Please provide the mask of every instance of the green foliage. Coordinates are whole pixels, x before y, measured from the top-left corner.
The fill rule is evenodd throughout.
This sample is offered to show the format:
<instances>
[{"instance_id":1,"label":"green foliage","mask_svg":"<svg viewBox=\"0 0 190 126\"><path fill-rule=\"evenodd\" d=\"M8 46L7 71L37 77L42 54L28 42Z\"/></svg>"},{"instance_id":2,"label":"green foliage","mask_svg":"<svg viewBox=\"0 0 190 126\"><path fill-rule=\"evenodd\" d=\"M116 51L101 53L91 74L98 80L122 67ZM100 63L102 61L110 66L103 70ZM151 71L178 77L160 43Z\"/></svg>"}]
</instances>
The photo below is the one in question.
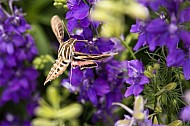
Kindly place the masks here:
<instances>
[{"instance_id":1,"label":"green foliage","mask_svg":"<svg viewBox=\"0 0 190 126\"><path fill-rule=\"evenodd\" d=\"M120 36L125 30L125 19L124 15L126 15L136 18L144 19L148 17L148 9L147 11L144 7L133 0L125 0L115 1L111 0L113 1L101 1L96 4L96 6L95 10L93 10L91 15L93 19L104 22L101 32L102 35L107 37L116 36Z\"/></svg>"},{"instance_id":2,"label":"green foliage","mask_svg":"<svg viewBox=\"0 0 190 126\"><path fill-rule=\"evenodd\" d=\"M63 126L67 124L67 126L78 126L79 124L77 120L77 119L80 115L82 112L82 107L80 104L76 103L68 104L70 105L63 104L64 100L63 102L62 96L57 88L53 86L49 86L47 89L47 93L46 94L47 100L43 99L43 98L39 100L39 106L35 109L35 113L37 117L32 122L33 126Z\"/></svg>"},{"instance_id":3,"label":"green foliage","mask_svg":"<svg viewBox=\"0 0 190 126\"><path fill-rule=\"evenodd\" d=\"M42 55L38 57L37 57L33 60L33 64L35 68L39 70L44 69L46 63L50 63L48 62L54 63L54 59L49 55Z\"/></svg>"}]
</instances>

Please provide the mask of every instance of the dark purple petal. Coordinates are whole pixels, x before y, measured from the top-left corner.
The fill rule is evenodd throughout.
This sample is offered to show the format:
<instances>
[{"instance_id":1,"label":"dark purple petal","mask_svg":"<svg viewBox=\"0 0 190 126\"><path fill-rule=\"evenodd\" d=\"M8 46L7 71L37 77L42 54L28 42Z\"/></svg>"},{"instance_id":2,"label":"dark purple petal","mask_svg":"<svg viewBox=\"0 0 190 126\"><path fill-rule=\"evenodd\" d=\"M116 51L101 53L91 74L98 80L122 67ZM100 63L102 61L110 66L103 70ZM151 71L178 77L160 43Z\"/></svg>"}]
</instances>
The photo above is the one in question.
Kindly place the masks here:
<instances>
[{"instance_id":1,"label":"dark purple petal","mask_svg":"<svg viewBox=\"0 0 190 126\"><path fill-rule=\"evenodd\" d=\"M86 40L92 40L93 36L93 34L90 28L85 28L83 31L83 35Z\"/></svg>"},{"instance_id":2,"label":"dark purple petal","mask_svg":"<svg viewBox=\"0 0 190 126\"><path fill-rule=\"evenodd\" d=\"M177 50L170 52L167 57L166 62L167 60L167 65L168 67L175 66L182 66L184 62L185 54L183 50L181 50L177 49Z\"/></svg>"},{"instance_id":3,"label":"dark purple petal","mask_svg":"<svg viewBox=\"0 0 190 126\"><path fill-rule=\"evenodd\" d=\"M71 79L71 84L74 86L79 86L82 82L83 78L83 74L81 70L78 68L74 69L72 69L72 76L70 73Z\"/></svg>"},{"instance_id":4,"label":"dark purple petal","mask_svg":"<svg viewBox=\"0 0 190 126\"><path fill-rule=\"evenodd\" d=\"M186 8L181 11L179 21L180 19L180 23L189 22L190 20L190 7L188 7Z\"/></svg>"},{"instance_id":5,"label":"dark purple petal","mask_svg":"<svg viewBox=\"0 0 190 126\"><path fill-rule=\"evenodd\" d=\"M73 17L76 19L80 19L78 20L86 18L89 14L89 6L86 4L82 2L80 4L73 9Z\"/></svg>"},{"instance_id":6,"label":"dark purple petal","mask_svg":"<svg viewBox=\"0 0 190 126\"><path fill-rule=\"evenodd\" d=\"M1 43L0 50L0 51L4 53L7 52L7 46L5 42L1 42L0 45Z\"/></svg>"},{"instance_id":7,"label":"dark purple petal","mask_svg":"<svg viewBox=\"0 0 190 126\"><path fill-rule=\"evenodd\" d=\"M102 78L98 78L98 80L97 78L93 84L95 91L96 89L96 94L100 96L102 96L108 93L109 91L110 93L110 88L107 82Z\"/></svg>"},{"instance_id":8,"label":"dark purple petal","mask_svg":"<svg viewBox=\"0 0 190 126\"><path fill-rule=\"evenodd\" d=\"M161 19L160 18L152 20L147 26L146 29L148 32L154 32L158 33L159 32L164 32L167 28L167 24Z\"/></svg>"},{"instance_id":9,"label":"dark purple petal","mask_svg":"<svg viewBox=\"0 0 190 126\"><path fill-rule=\"evenodd\" d=\"M64 19L68 19L67 20L71 18L73 18L73 14L72 11L68 11L66 14L66 18Z\"/></svg>"},{"instance_id":10,"label":"dark purple petal","mask_svg":"<svg viewBox=\"0 0 190 126\"><path fill-rule=\"evenodd\" d=\"M143 85L149 83L149 79L145 76L143 75L142 74L141 79L139 83L141 85Z\"/></svg>"},{"instance_id":11,"label":"dark purple petal","mask_svg":"<svg viewBox=\"0 0 190 126\"><path fill-rule=\"evenodd\" d=\"M89 19L88 18L87 16L86 18L85 18L81 20L80 21L80 25L85 28L88 27L89 27L90 23Z\"/></svg>"},{"instance_id":12,"label":"dark purple petal","mask_svg":"<svg viewBox=\"0 0 190 126\"><path fill-rule=\"evenodd\" d=\"M133 85L135 86L133 92L134 95L137 96L143 91L144 87L145 86L139 85L135 84L137 85Z\"/></svg>"},{"instance_id":13,"label":"dark purple petal","mask_svg":"<svg viewBox=\"0 0 190 126\"><path fill-rule=\"evenodd\" d=\"M114 41L113 43L110 39L104 38L99 38L99 39L95 41L95 43L98 47L98 51L102 53L103 52L107 52L112 50L115 44L114 45Z\"/></svg>"},{"instance_id":14,"label":"dark purple petal","mask_svg":"<svg viewBox=\"0 0 190 126\"><path fill-rule=\"evenodd\" d=\"M185 44L186 45L189 47L190 43L190 32L183 30L181 30L180 33L180 37L183 41Z\"/></svg>"},{"instance_id":15,"label":"dark purple petal","mask_svg":"<svg viewBox=\"0 0 190 126\"><path fill-rule=\"evenodd\" d=\"M115 88L115 89L106 95L106 108L110 108L111 107L113 102L120 102L122 99L122 95L123 95L121 91L117 88Z\"/></svg>"},{"instance_id":16,"label":"dark purple petal","mask_svg":"<svg viewBox=\"0 0 190 126\"><path fill-rule=\"evenodd\" d=\"M168 46L169 51L176 50L177 49L177 45L178 45L180 39L179 39L178 35L174 34L175 35L171 35L167 38L166 42L167 48Z\"/></svg>"},{"instance_id":17,"label":"dark purple petal","mask_svg":"<svg viewBox=\"0 0 190 126\"><path fill-rule=\"evenodd\" d=\"M183 71L185 79L188 80L190 79L190 58L186 59L183 65Z\"/></svg>"},{"instance_id":18,"label":"dark purple petal","mask_svg":"<svg viewBox=\"0 0 190 126\"><path fill-rule=\"evenodd\" d=\"M146 35L147 34L143 33L139 35L138 40L134 48L132 49L136 51L138 50L138 49L146 44Z\"/></svg>"},{"instance_id":19,"label":"dark purple petal","mask_svg":"<svg viewBox=\"0 0 190 126\"><path fill-rule=\"evenodd\" d=\"M14 47L12 43L7 43L6 47L8 55L9 54L13 54L14 52Z\"/></svg>"},{"instance_id":20,"label":"dark purple petal","mask_svg":"<svg viewBox=\"0 0 190 126\"><path fill-rule=\"evenodd\" d=\"M88 89L87 94L91 102L95 105L97 105L98 102L95 90L91 88L89 88L89 91Z\"/></svg>"},{"instance_id":21,"label":"dark purple petal","mask_svg":"<svg viewBox=\"0 0 190 126\"><path fill-rule=\"evenodd\" d=\"M13 34L12 39L16 47L17 46L18 47L24 45L25 44L25 40L24 40L23 36L19 35L14 35Z\"/></svg>"},{"instance_id":22,"label":"dark purple petal","mask_svg":"<svg viewBox=\"0 0 190 126\"><path fill-rule=\"evenodd\" d=\"M68 30L70 33L76 28L78 24L78 20L77 20L73 18L72 18L68 20L67 26Z\"/></svg>"},{"instance_id":23,"label":"dark purple petal","mask_svg":"<svg viewBox=\"0 0 190 126\"><path fill-rule=\"evenodd\" d=\"M126 97L127 97L133 94L133 91L135 87L135 85L130 85L132 86L128 87L124 95Z\"/></svg>"},{"instance_id":24,"label":"dark purple petal","mask_svg":"<svg viewBox=\"0 0 190 126\"><path fill-rule=\"evenodd\" d=\"M7 55L6 58L6 65L10 67L16 66L16 61L15 57L16 59L15 55Z\"/></svg>"}]
</instances>

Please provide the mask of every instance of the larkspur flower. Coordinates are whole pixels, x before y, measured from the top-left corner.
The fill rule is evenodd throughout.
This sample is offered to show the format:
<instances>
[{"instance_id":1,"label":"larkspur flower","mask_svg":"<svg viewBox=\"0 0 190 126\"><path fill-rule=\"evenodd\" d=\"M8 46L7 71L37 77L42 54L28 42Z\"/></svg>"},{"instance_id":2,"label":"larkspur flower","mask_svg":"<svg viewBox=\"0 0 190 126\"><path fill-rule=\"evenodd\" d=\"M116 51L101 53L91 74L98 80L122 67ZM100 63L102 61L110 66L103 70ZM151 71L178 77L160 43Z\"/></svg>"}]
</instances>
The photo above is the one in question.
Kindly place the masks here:
<instances>
[{"instance_id":1,"label":"larkspur flower","mask_svg":"<svg viewBox=\"0 0 190 126\"><path fill-rule=\"evenodd\" d=\"M93 34L91 30L88 28L81 33L83 34L72 36L80 40L88 40L88 42L77 42L75 45L75 50L81 52L92 54L101 54L107 52L107 53L113 51L114 45L115 47L115 42L110 39L101 37L102 38L93 38Z\"/></svg>"},{"instance_id":2,"label":"larkspur flower","mask_svg":"<svg viewBox=\"0 0 190 126\"><path fill-rule=\"evenodd\" d=\"M144 75L144 70L142 62L138 60L130 60L132 61L128 61L127 64L126 69L127 67L128 78L126 79L126 83L130 84L132 86L128 87L128 88L125 93L125 97L127 97L131 95L132 94L134 94L136 96L140 94L144 88L144 85L148 83L149 83L149 79Z\"/></svg>"},{"instance_id":3,"label":"larkspur flower","mask_svg":"<svg viewBox=\"0 0 190 126\"><path fill-rule=\"evenodd\" d=\"M110 60L104 63L100 63L98 68L94 69L79 70L79 68L76 68L72 70L72 77L70 74L69 78L71 77L71 87L69 88L72 92L73 90L70 89L77 89L73 92L78 92L79 94L78 99L81 103L85 103L89 101L95 106L97 110L94 114L94 115L93 119L95 123L98 120L104 119L105 122L107 119L107 115L108 115L112 116L111 112L111 108L110 108L113 102L120 102L123 96L122 94L122 90L124 87L124 82L123 78L119 78L121 77L123 73L121 69L123 69L122 68L126 62L121 62L111 59ZM68 85L70 79L64 79L62 83L63 86Z\"/></svg>"},{"instance_id":4,"label":"larkspur flower","mask_svg":"<svg viewBox=\"0 0 190 126\"><path fill-rule=\"evenodd\" d=\"M158 1L146 1L140 0L140 2L149 7L157 14L160 16L156 18L150 18L145 21L139 20L138 19L136 25L132 25L131 32L139 33L139 36L138 41L134 48L134 50L138 50L141 46L148 45L150 50L153 51L155 50L157 46L161 46L159 47L166 46L168 49L167 64L168 67L175 66L183 66L183 70L185 78L186 80L190 79L190 74L189 70L190 66L189 67L190 62L189 57L190 37L189 39L190 33L186 25L185 24L190 21L190 17L189 15L190 11L189 7L184 8L180 8L183 3L183 1L172 1L168 0ZM159 12L159 11L160 6L161 7L165 8L166 11ZM180 55L180 57L175 57L174 59L173 53L176 56ZM182 45L180 44L182 41Z\"/></svg>"},{"instance_id":5,"label":"larkspur flower","mask_svg":"<svg viewBox=\"0 0 190 126\"><path fill-rule=\"evenodd\" d=\"M68 30L70 33L76 28L80 28L85 29L89 27L97 28L95 27L97 27L99 23L97 22L92 21L88 16L89 16L91 7L92 7L94 3L95 5L96 0L87 0L86 3L84 1L80 0L68 0L67 3L68 8L68 12L66 14L66 18L68 21L68 25L67 23Z\"/></svg>"},{"instance_id":6,"label":"larkspur flower","mask_svg":"<svg viewBox=\"0 0 190 126\"><path fill-rule=\"evenodd\" d=\"M36 89L36 83L38 75L38 71L33 68L30 63L33 59L38 53L38 52L33 39L31 35L25 32L31 28L29 24L28 24L23 16L23 14L20 9L15 6L14 9L12 4L14 0L8 0L8 6L10 13L7 12L1 2L0 3L0 47L0 86L1 92L0 101L0 105L2 109L8 104L12 103L13 105L17 104L19 109L19 105L22 104L23 113L26 112L26 116L28 115L33 116L33 110L37 103L37 99L32 98ZM7 114L7 112L12 111L11 109L4 113L2 113L3 118L1 119L4 120L0 122L0 125L24 125L29 126L32 124L28 121L32 118L28 117L24 119L19 116L20 113L11 114Z\"/></svg>"}]
</instances>

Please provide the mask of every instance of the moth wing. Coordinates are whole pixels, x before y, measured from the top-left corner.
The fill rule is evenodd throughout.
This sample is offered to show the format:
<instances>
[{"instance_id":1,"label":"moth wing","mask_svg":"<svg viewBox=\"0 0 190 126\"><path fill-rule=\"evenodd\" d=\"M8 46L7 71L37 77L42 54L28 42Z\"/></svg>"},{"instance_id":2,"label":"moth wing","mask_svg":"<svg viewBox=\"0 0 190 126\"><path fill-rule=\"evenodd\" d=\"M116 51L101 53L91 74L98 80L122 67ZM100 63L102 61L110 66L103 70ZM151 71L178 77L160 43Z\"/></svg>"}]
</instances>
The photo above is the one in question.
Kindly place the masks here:
<instances>
[{"instance_id":1,"label":"moth wing","mask_svg":"<svg viewBox=\"0 0 190 126\"><path fill-rule=\"evenodd\" d=\"M109 57L118 54L116 53L99 54L89 54L80 52L74 51L74 55L73 56L74 60L79 61L84 61L88 60L93 61L98 60L102 60Z\"/></svg>"},{"instance_id":2,"label":"moth wing","mask_svg":"<svg viewBox=\"0 0 190 126\"><path fill-rule=\"evenodd\" d=\"M66 61L61 57L56 60L55 61L55 62L50 70L50 72L49 72L47 77L44 83L44 85L48 82L55 79L56 78L64 72L67 68L70 62L67 60Z\"/></svg>"},{"instance_id":3,"label":"moth wing","mask_svg":"<svg viewBox=\"0 0 190 126\"><path fill-rule=\"evenodd\" d=\"M59 18L60 17L56 15L52 17L50 22L51 24L52 31L53 31L56 37L60 44L61 43L63 42L64 34L64 26L63 21Z\"/></svg>"},{"instance_id":4,"label":"moth wing","mask_svg":"<svg viewBox=\"0 0 190 126\"><path fill-rule=\"evenodd\" d=\"M92 61L73 61L72 63L72 67L74 67L79 66L81 70L87 68L94 68L98 66L98 64L96 62Z\"/></svg>"}]
</instances>

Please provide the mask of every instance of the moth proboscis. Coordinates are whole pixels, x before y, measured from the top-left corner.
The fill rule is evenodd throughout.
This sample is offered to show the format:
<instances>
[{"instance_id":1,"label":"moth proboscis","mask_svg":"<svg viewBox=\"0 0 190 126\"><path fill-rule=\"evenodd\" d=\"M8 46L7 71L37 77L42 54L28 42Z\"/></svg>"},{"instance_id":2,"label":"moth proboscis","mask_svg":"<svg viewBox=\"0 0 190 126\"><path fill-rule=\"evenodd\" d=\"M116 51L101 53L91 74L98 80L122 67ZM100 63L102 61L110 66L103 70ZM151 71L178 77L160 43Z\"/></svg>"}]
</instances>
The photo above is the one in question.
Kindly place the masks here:
<instances>
[{"instance_id":1,"label":"moth proboscis","mask_svg":"<svg viewBox=\"0 0 190 126\"><path fill-rule=\"evenodd\" d=\"M74 44L78 41L78 42L83 41L87 42L87 40L80 40L74 39L76 38L71 38L65 26L63 21L59 18L60 17L56 15L52 17L50 22L51 22L52 31L53 31L59 43L60 43L58 51L58 58L53 65L44 83L44 85L48 82L55 79L65 71L71 62L71 67L75 67L79 66L81 68L79 69L92 68L97 67L97 63L94 61L102 60L106 58L118 54L116 53L98 54L89 54L75 51ZM68 34L69 38L68 40L64 42L63 40L64 38L64 28L65 28Z\"/></svg>"}]
</instances>

